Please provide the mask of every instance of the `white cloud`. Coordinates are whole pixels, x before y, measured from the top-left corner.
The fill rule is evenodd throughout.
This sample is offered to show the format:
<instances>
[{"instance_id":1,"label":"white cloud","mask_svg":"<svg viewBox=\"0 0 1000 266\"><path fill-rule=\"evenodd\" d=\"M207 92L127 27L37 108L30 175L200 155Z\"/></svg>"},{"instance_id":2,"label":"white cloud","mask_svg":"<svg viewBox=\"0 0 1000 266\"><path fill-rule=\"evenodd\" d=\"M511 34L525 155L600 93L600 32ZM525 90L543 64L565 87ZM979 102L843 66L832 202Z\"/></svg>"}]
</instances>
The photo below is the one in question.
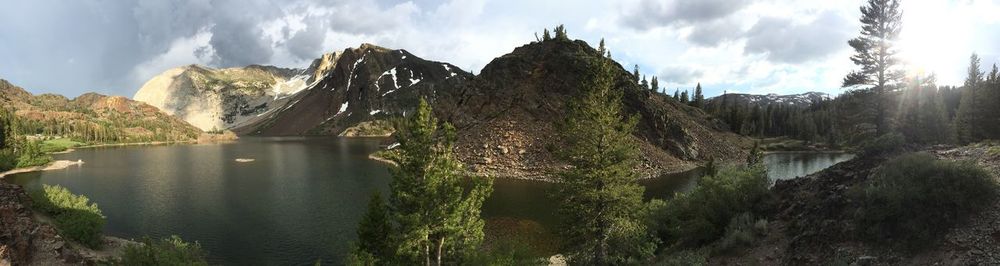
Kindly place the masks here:
<instances>
[{"instance_id":1,"label":"white cloud","mask_svg":"<svg viewBox=\"0 0 1000 266\"><path fill-rule=\"evenodd\" d=\"M145 80L168 68L194 63L227 66L247 64L270 64L286 67L304 67L319 54L340 50L366 42L407 50L426 59L449 62L476 73L491 60L535 39L533 33L565 23L571 36L595 44L603 36L615 59L628 66L639 64L644 75L660 75L661 85L686 88L700 81L709 96L728 91L791 93L813 90L839 92L840 78L853 68L846 40L857 35L860 0L848 1L809 0L791 1L761 0L633 0L614 1L458 0L355 0L323 1L299 0L277 3L266 1L205 0L65 3L42 0L20 2L0 11L0 39L15 41L0 43L0 54L8 64L0 64L0 77L22 82L30 89L74 95L89 90L131 95ZM978 52L987 64L1000 60L1000 15L999 3L989 0L960 1L903 1L905 45L913 62L928 65L927 70L938 74L940 83L961 82L969 53ZM43 72L72 73L59 80L47 79ZM73 64L50 64L73 59ZM34 38L22 38L30 33Z\"/></svg>"}]
</instances>

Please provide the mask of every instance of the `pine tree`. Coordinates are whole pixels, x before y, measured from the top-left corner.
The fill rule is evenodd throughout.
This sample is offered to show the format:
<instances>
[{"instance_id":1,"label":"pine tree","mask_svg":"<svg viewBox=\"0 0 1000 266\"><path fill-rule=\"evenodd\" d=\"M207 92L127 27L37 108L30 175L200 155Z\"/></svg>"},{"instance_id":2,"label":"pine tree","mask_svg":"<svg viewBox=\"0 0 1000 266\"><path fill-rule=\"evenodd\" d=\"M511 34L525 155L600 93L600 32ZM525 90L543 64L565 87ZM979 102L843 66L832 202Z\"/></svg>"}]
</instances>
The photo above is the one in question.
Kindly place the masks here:
<instances>
[{"instance_id":1,"label":"pine tree","mask_svg":"<svg viewBox=\"0 0 1000 266\"><path fill-rule=\"evenodd\" d=\"M599 53L603 55L604 54L608 52L606 47L604 38L601 38L599 43L599 47L598 49ZM609 55L610 57L610 54Z\"/></svg>"},{"instance_id":2,"label":"pine tree","mask_svg":"<svg viewBox=\"0 0 1000 266\"><path fill-rule=\"evenodd\" d=\"M896 56L898 52L893 46L898 37L901 29L901 20L902 14L898 0L868 0L868 4L860 8L862 15L860 21L863 25L859 37L852 39L848 43L856 52L851 58L855 65L862 67L860 71L852 71L843 80L842 87L872 86L875 92L876 102L876 135L886 134L889 129L886 114L885 97L888 87L902 79L902 72L895 69L899 62Z\"/></svg>"},{"instance_id":3,"label":"pine tree","mask_svg":"<svg viewBox=\"0 0 1000 266\"><path fill-rule=\"evenodd\" d=\"M546 28L545 30L544 28L542 40L544 41L548 41L552 39L551 35L548 29Z\"/></svg>"},{"instance_id":4,"label":"pine tree","mask_svg":"<svg viewBox=\"0 0 1000 266\"><path fill-rule=\"evenodd\" d=\"M623 117L623 90L615 88L614 73L609 60L596 59L591 76L583 85L581 95L567 104L568 113L565 121L559 125L559 134L565 145L557 153L558 157L572 166L558 175L559 180L556 194L560 204L559 212L564 228L560 231L567 245L568 258L573 264L590 265L604 265L635 264L652 255L655 245L644 221L646 219L642 199L644 189L637 181L639 177L634 170L639 160L639 148L632 135L638 121L636 116Z\"/></svg>"},{"instance_id":5,"label":"pine tree","mask_svg":"<svg viewBox=\"0 0 1000 266\"><path fill-rule=\"evenodd\" d=\"M391 220L389 208L378 192L371 197L369 202L367 211L361 221L357 232L358 240L353 249L350 260L347 264L354 265L370 265L391 264L390 259L394 257L395 248L392 244L392 236Z\"/></svg>"},{"instance_id":6,"label":"pine tree","mask_svg":"<svg viewBox=\"0 0 1000 266\"><path fill-rule=\"evenodd\" d=\"M634 83L638 85L640 81L639 66L636 64L634 67L633 73Z\"/></svg>"},{"instance_id":7,"label":"pine tree","mask_svg":"<svg viewBox=\"0 0 1000 266\"><path fill-rule=\"evenodd\" d=\"M463 187L462 164L454 157L455 128L448 123L440 126L427 102L421 98L417 111L409 118L395 124L400 151L393 159L397 166L390 169L392 174L390 205L399 238L396 252L403 264L413 264L438 265L454 263L477 249L482 241L484 221L480 217L481 205L492 191L492 179L473 178L471 190Z\"/></svg>"},{"instance_id":8,"label":"pine tree","mask_svg":"<svg viewBox=\"0 0 1000 266\"><path fill-rule=\"evenodd\" d=\"M555 28L555 39L560 40L569 40L568 35L567 33L564 25L561 24Z\"/></svg>"},{"instance_id":9,"label":"pine tree","mask_svg":"<svg viewBox=\"0 0 1000 266\"><path fill-rule=\"evenodd\" d=\"M680 101L679 89L675 89L675 91L673 95L674 100L676 101Z\"/></svg>"},{"instance_id":10,"label":"pine tree","mask_svg":"<svg viewBox=\"0 0 1000 266\"><path fill-rule=\"evenodd\" d=\"M705 101L704 97L700 83L698 83L695 90L692 106L700 108L704 106L704 101Z\"/></svg>"},{"instance_id":11,"label":"pine tree","mask_svg":"<svg viewBox=\"0 0 1000 266\"><path fill-rule=\"evenodd\" d=\"M980 127L983 121L981 114L983 107L981 104L982 98L981 85L984 73L980 69L980 59L977 54L973 54L970 58L970 65L968 69L968 75L965 81L961 100L956 118L956 136L959 142L964 144L980 140L983 135Z\"/></svg>"},{"instance_id":12,"label":"pine tree","mask_svg":"<svg viewBox=\"0 0 1000 266\"><path fill-rule=\"evenodd\" d=\"M653 76L651 82L650 81L651 89L652 91L657 92L659 91L659 86L658 81L656 76Z\"/></svg>"},{"instance_id":13,"label":"pine tree","mask_svg":"<svg viewBox=\"0 0 1000 266\"><path fill-rule=\"evenodd\" d=\"M685 103L685 104L689 103L689 95L687 90L685 90L685 91L681 93L680 100L681 103Z\"/></svg>"},{"instance_id":14,"label":"pine tree","mask_svg":"<svg viewBox=\"0 0 1000 266\"><path fill-rule=\"evenodd\" d=\"M645 76L644 74L640 83L641 88L646 89L644 90L649 90L650 86L650 85Z\"/></svg>"}]
</instances>

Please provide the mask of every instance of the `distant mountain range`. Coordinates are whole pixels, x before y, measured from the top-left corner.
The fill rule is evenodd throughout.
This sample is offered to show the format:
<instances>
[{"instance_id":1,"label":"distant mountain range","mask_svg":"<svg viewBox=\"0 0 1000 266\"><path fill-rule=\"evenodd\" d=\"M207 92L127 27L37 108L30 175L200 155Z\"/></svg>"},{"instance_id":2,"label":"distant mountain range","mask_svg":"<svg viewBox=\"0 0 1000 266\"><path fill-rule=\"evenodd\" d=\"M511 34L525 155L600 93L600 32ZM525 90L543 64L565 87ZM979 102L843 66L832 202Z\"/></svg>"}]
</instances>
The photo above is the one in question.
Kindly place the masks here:
<instances>
[{"instance_id":1,"label":"distant mountain range","mask_svg":"<svg viewBox=\"0 0 1000 266\"><path fill-rule=\"evenodd\" d=\"M797 106L808 106L817 101L831 99L828 94L820 92L806 92L806 93L787 95L769 94L764 95L754 94L729 93L708 99L709 105L716 104L724 104L728 105L735 104L752 104L764 106L772 104L785 104Z\"/></svg>"},{"instance_id":2,"label":"distant mountain range","mask_svg":"<svg viewBox=\"0 0 1000 266\"><path fill-rule=\"evenodd\" d=\"M414 110L420 96L431 102L438 116L459 128L458 155L474 171L495 176L539 177L559 166L552 155L552 149L558 149L554 124L562 121L566 101L578 94L591 60L604 57L585 42L555 39L527 44L493 60L476 76L448 63L425 60L402 49L390 49L368 44L319 57L308 69L286 69L264 66L222 69L188 66L169 70L146 83L135 97L206 130L213 128L230 129L242 135L282 136L287 135L357 135L357 127L367 127ZM615 70L618 86L625 89L625 108L628 113L639 114L642 119L635 135L640 142L645 160L642 171L649 176L694 168L697 162L711 158L724 159L742 158L747 139L727 131L722 123L698 109L674 101L667 96L639 88L630 73L616 63Z\"/></svg>"}]
</instances>

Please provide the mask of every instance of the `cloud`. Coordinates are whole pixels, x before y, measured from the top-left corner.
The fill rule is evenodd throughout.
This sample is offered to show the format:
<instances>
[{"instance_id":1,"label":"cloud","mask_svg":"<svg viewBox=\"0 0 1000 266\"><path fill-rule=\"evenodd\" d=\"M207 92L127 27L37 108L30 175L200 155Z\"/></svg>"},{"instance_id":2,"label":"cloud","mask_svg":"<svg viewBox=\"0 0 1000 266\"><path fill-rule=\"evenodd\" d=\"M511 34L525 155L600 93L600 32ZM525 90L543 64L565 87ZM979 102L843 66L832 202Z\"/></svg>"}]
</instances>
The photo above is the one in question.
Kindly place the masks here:
<instances>
[{"instance_id":1,"label":"cloud","mask_svg":"<svg viewBox=\"0 0 1000 266\"><path fill-rule=\"evenodd\" d=\"M670 66L660 71L658 77L660 81L664 83L675 84L690 84L695 82L703 76L704 72L701 70L690 67L678 66Z\"/></svg>"},{"instance_id":2,"label":"cloud","mask_svg":"<svg viewBox=\"0 0 1000 266\"><path fill-rule=\"evenodd\" d=\"M748 55L755 54L763 54L770 61L781 63L799 63L822 59L829 55L846 48L846 42L850 37L852 23L835 12L823 12L810 22L806 23L800 23L788 18L765 17L760 19L757 23L746 32L746 44L743 52Z\"/></svg>"},{"instance_id":3,"label":"cloud","mask_svg":"<svg viewBox=\"0 0 1000 266\"><path fill-rule=\"evenodd\" d=\"M327 30L321 19L314 17L310 17L306 19L306 28L294 34L285 44L290 53L300 59L312 59L316 57L316 51L322 51L322 46L326 36Z\"/></svg>"},{"instance_id":4,"label":"cloud","mask_svg":"<svg viewBox=\"0 0 1000 266\"><path fill-rule=\"evenodd\" d=\"M663 27L694 24L695 23L708 22L728 16L740 10L750 4L750 0L640 0L640 1L624 8L621 21L624 25L637 30L647 30L659 27Z\"/></svg>"},{"instance_id":5,"label":"cloud","mask_svg":"<svg viewBox=\"0 0 1000 266\"><path fill-rule=\"evenodd\" d=\"M713 47L718 45L724 42L739 39L743 33L740 23L738 21L731 19L723 19L705 23L702 25L692 27L692 30L686 38L691 43L702 46Z\"/></svg>"}]
</instances>

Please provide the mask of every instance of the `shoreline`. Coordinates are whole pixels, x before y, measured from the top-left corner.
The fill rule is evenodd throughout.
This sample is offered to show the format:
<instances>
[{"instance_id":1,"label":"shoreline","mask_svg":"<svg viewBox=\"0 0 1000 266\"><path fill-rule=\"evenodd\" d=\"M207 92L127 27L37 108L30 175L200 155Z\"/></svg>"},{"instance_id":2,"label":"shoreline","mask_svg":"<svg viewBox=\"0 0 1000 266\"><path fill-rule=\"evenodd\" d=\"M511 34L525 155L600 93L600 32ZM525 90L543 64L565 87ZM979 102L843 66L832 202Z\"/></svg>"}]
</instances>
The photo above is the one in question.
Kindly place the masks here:
<instances>
[{"instance_id":1,"label":"shoreline","mask_svg":"<svg viewBox=\"0 0 1000 266\"><path fill-rule=\"evenodd\" d=\"M856 154L852 152L847 150L794 150L792 151L763 151L763 154L779 154L783 153L790 154Z\"/></svg>"},{"instance_id":2,"label":"shoreline","mask_svg":"<svg viewBox=\"0 0 1000 266\"><path fill-rule=\"evenodd\" d=\"M502 174L497 171L483 172L478 172L467 169L462 173L471 177L485 177L499 179L506 179L528 181L552 183L559 183L553 176L541 174L535 174L527 173L514 169L507 169L507 173ZM639 178L638 181L649 180L664 177L668 175L677 174L691 171L700 167L699 165L691 165L687 167L674 168L674 171L669 171L665 170L653 175L645 175ZM368 159L391 166L398 166L395 162L378 156L373 153L368 155Z\"/></svg>"},{"instance_id":3,"label":"shoreline","mask_svg":"<svg viewBox=\"0 0 1000 266\"><path fill-rule=\"evenodd\" d=\"M0 173L0 179L3 179L5 176L10 175L23 173L34 172L46 171L57 170L65 169L71 166L77 165L81 165L84 163L81 161L57 160L43 166L36 166L32 167L18 168L10 170Z\"/></svg>"}]
</instances>

